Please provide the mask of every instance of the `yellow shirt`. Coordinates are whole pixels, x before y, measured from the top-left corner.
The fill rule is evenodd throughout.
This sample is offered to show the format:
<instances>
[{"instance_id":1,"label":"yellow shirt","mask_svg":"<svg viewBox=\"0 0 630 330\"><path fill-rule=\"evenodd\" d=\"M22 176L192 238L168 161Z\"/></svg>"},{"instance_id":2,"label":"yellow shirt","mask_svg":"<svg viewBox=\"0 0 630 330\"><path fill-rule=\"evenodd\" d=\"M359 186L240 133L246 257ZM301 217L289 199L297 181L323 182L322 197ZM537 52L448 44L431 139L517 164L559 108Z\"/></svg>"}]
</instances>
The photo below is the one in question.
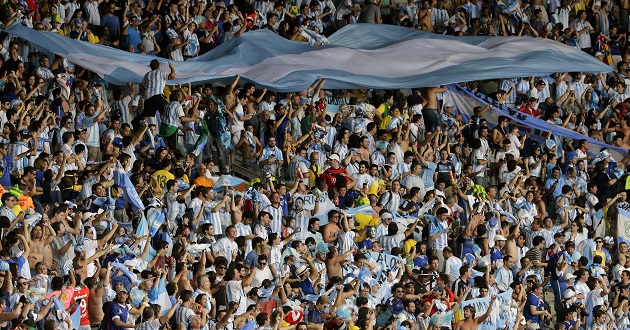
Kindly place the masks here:
<instances>
[{"instance_id":1,"label":"yellow shirt","mask_svg":"<svg viewBox=\"0 0 630 330\"><path fill-rule=\"evenodd\" d=\"M158 170L151 176L156 179L158 186L156 187L152 187L154 188L156 197L161 198L162 196L162 192L165 186L167 181L176 179L175 178L175 177L171 172L164 170Z\"/></svg>"},{"instance_id":2,"label":"yellow shirt","mask_svg":"<svg viewBox=\"0 0 630 330\"><path fill-rule=\"evenodd\" d=\"M311 164L311 166L309 168L309 173L311 173L310 177L309 178L309 187L314 187L316 178L320 176L322 174L322 170L320 166L316 164Z\"/></svg>"},{"instance_id":3,"label":"yellow shirt","mask_svg":"<svg viewBox=\"0 0 630 330\"><path fill-rule=\"evenodd\" d=\"M594 251L593 257L598 256L598 255L601 256L602 260L601 266L603 267L605 266L606 258L605 253L602 251Z\"/></svg>"}]
</instances>

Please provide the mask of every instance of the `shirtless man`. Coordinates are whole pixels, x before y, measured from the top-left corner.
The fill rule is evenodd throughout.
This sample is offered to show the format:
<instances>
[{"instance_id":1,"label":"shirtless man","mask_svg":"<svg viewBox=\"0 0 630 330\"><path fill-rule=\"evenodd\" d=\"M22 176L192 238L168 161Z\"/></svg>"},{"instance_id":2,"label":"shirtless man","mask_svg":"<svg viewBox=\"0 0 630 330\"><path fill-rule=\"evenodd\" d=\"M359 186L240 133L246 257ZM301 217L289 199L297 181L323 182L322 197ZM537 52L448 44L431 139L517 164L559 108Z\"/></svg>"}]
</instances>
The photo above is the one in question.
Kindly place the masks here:
<instances>
[{"instance_id":1,"label":"shirtless man","mask_svg":"<svg viewBox=\"0 0 630 330\"><path fill-rule=\"evenodd\" d=\"M490 304L487 310L483 315L479 317L475 317L476 312L475 307L471 305L464 307L464 319L459 321L455 325L454 330L475 330L479 328L479 324L483 323L489 316L492 310L493 304L497 296L493 296L491 299Z\"/></svg>"},{"instance_id":2,"label":"shirtless man","mask_svg":"<svg viewBox=\"0 0 630 330\"><path fill-rule=\"evenodd\" d=\"M235 79L231 84L226 87L223 97L224 104L226 108L227 109L231 111L231 108L235 105L236 99L236 97L234 93L234 90L236 87L240 78L240 75L237 75Z\"/></svg>"},{"instance_id":3,"label":"shirtless man","mask_svg":"<svg viewBox=\"0 0 630 330\"><path fill-rule=\"evenodd\" d=\"M328 219L329 223L324 227L323 236L325 243L331 243L335 245L337 241L338 235L340 228L338 224L342 215L345 217L345 213L341 213L336 210L332 210L328 212Z\"/></svg>"},{"instance_id":4,"label":"shirtless man","mask_svg":"<svg viewBox=\"0 0 630 330\"><path fill-rule=\"evenodd\" d=\"M105 288L109 286L112 268L111 263L108 268L101 273L102 282L97 282L97 279L93 277L86 278L84 281L85 286L89 289L88 301L87 308L89 318L91 323L99 323L103 320L104 316L103 309L103 296L105 293Z\"/></svg>"},{"instance_id":5,"label":"shirtless man","mask_svg":"<svg viewBox=\"0 0 630 330\"><path fill-rule=\"evenodd\" d=\"M424 25L428 28L427 29L426 31L431 32L433 32L432 12L433 8L431 6L431 2L425 0L425 1L422 2L422 7L418 9L417 17L418 19L418 24L420 25Z\"/></svg>"},{"instance_id":6,"label":"shirtless man","mask_svg":"<svg viewBox=\"0 0 630 330\"><path fill-rule=\"evenodd\" d=\"M427 102L422 111L424 119L427 132L433 132L439 126L440 122L440 116L438 111L437 98L437 93L441 93L446 91L446 86L440 87L431 87L422 89L421 95Z\"/></svg>"},{"instance_id":7,"label":"shirtless man","mask_svg":"<svg viewBox=\"0 0 630 330\"><path fill-rule=\"evenodd\" d=\"M30 247L31 251L28 260L30 269L35 269L36 263L42 261L47 265L51 265L53 261L50 244L55 237L55 235L49 220L45 220L43 224L39 223L34 226L29 234L25 229L25 236ZM28 222L24 220L24 228L28 228Z\"/></svg>"},{"instance_id":8,"label":"shirtless man","mask_svg":"<svg viewBox=\"0 0 630 330\"><path fill-rule=\"evenodd\" d=\"M326 261L326 269L327 275L329 279L335 276L343 277L342 271L341 262L345 261L349 255L351 255L354 251L354 245L352 248L343 254L339 256L337 249L334 247L330 247L327 256Z\"/></svg>"},{"instance_id":9,"label":"shirtless man","mask_svg":"<svg viewBox=\"0 0 630 330\"><path fill-rule=\"evenodd\" d=\"M81 277L81 280L84 280L88 278L88 265L102 256L110 252L113 246L112 244L107 247L97 252L90 257L86 257L86 252L84 248L80 251L75 251L78 253L75 262L82 267L76 269L76 273Z\"/></svg>"},{"instance_id":10,"label":"shirtless man","mask_svg":"<svg viewBox=\"0 0 630 330\"><path fill-rule=\"evenodd\" d=\"M516 224L511 226L509 229L510 232L506 238L506 242L503 248L502 252L504 257L507 256L511 256L511 260L520 260L518 249L516 244L516 240L520 234L520 225L521 221L520 219Z\"/></svg>"},{"instance_id":11,"label":"shirtless man","mask_svg":"<svg viewBox=\"0 0 630 330\"><path fill-rule=\"evenodd\" d=\"M237 149L241 151L242 154L245 161L249 162L248 165L256 165L257 160L264 149L258 137L254 135L254 126L250 123L245 123L245 134L242 135L239 141L236 146Z\"/></svg>"}]
</instances>

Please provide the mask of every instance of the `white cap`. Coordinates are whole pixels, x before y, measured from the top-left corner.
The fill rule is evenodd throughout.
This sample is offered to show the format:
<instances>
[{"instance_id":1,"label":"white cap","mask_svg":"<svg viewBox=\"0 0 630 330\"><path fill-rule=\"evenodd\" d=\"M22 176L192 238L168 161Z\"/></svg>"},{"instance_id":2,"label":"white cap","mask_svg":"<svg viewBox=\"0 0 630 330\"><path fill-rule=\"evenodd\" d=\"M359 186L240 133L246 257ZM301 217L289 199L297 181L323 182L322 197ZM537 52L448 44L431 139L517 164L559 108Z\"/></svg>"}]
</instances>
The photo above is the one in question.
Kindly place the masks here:
<instances>
[{"instance_id":1,"label":"white cap","mask_svg":"<svg viewBox=\"0 0 630 330\"><path fill-rule=\"evenodd\" d=\"M334 153L328 156L329 161L330 160L333 160L340 161L340 158L338 154Z\"/></svg>"},{"instance_id":2,"label":"white cap","mask_svg":"<svg viewBox=\"0 0 630 330\"><path fill-rule=\"evenodd\" d=\"M506 238L503 236L499 234L500 235L496 235L494 239L494 241L506 241Z\"/></svg>"},{"instance_id":3,"label":"white cap","mask_svg":"<svg viewBox=\"0 0 630 330\"><path fill-rule=\"evenodd\" d=\"M96 216L96 213L88 212L84 212L86 213L83 213L82 221L84 222L88 220L91 217Z\"/></svg>"},{"instance_id":4,"label":"white cap","mask_svg":"<svg viewBox=\"0 0 630 330\"><path fill-rule=\"evenodd\" d=\"M575 292L571 289L566 289L563 293L563 297L565 300L570 299L574 297L575 297Z\"/></svg>"}]
</instances>

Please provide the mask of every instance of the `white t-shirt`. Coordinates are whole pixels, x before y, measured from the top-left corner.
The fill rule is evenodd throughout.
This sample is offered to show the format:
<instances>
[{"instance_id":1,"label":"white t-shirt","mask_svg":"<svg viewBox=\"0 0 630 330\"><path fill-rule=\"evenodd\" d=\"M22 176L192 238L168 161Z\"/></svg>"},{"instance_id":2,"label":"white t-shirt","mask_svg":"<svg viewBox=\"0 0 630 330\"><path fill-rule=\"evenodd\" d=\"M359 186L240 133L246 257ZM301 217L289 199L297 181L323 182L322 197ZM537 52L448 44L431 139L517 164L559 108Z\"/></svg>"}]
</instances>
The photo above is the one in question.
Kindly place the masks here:
<instances>
[{"instance_id":1,"label":"white t-shirt","mask_svg":"<svg viewBox=\"0 0 630 330\"><path fill-rule=\"evenodd\" d=\"M266 279L272 280L273 276L270 269L268 265L267 265L261 270L262 269L257 268L250 286L253 287L259 287L261 286L263 281Z\"/></svg>"},{"instance_id":2,"label":"white t-shirt","mask_svg":"<svg viewBox=\"0 0 630 330\"><path fill-rule=\"evenodd\" d=\"M244 294L243 288L241 279L237 281L227 281L226 288L227 297L229 302L236 302L240 304L235 315L237 316L241 315L245 313L247 309L247 300Z\"/></svg>"}]
</instances>

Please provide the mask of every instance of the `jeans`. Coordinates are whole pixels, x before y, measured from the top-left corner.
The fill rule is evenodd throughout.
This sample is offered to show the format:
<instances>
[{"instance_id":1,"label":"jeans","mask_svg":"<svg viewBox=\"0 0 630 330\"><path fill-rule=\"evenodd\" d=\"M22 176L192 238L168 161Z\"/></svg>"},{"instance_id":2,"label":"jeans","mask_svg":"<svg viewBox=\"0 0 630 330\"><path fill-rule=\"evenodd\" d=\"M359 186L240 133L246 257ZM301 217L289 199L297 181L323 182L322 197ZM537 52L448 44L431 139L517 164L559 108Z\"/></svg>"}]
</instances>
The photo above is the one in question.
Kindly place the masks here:
<instances>
[{"instance_id":1,"label":"jeans","mask_svg":"<svg viewBox=\"0 0 630 330\"><path fill-rule=\"evenodd\" d=\"M229 174L227 167L228 166L227 159L227 150L224 144L220 139L210 135L208 137L208 141L205 148L204 153L208 155L208 157L216 161L217 164L222 175L225 174Z\"/></svg>"},{"instance_id":2,"label":"jeans","mask_svg":"<svg viewBox=\"0 0 630 330\"><path fill-rule=\"evenodd\" d=\"M426 132L434 132L439 125L440 121L440 117L437 111L437 109L433 108L425 108L421 110L423 115L426 129Z\"/></svg>"}]
</instances>

